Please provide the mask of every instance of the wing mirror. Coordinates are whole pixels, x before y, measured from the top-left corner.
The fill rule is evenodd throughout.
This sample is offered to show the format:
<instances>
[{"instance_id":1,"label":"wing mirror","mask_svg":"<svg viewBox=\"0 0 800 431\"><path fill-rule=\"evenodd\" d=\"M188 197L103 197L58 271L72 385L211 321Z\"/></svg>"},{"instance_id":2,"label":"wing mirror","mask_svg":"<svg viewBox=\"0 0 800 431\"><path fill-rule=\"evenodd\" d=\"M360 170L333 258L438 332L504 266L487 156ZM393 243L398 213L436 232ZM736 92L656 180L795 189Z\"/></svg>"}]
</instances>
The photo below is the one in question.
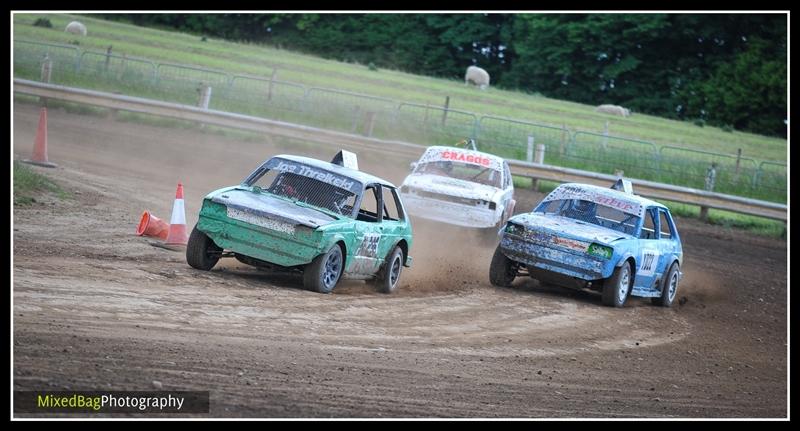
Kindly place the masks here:
<instances>
[{"instance_id":1,"label":"wing mirror","mask_svg":"<svg viewBox=\"0 0 800 431\"><path fill-rule=\"evenodd\" d=\"M418 164L416 163L418 162L411 162L410 165L410 170L413 171L415 170Z\"/></svg>"}]
</instances>

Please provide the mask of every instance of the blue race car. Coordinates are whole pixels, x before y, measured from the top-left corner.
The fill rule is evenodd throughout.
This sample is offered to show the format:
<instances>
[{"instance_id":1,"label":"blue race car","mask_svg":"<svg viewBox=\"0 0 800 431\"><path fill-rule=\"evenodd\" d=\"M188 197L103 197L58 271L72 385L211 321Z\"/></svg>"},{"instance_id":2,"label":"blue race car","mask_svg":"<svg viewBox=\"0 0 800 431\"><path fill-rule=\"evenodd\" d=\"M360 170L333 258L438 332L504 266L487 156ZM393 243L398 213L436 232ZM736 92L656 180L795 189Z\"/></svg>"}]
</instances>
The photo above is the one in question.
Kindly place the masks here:
<instances>
[{"instance_id":1,"label":"blue race car","mask_svg":"<svg viewBox=\"0 0 800 431\"><path fill-rule=\"evenodd\" d=\"M531 213L521 214L510 218L500 233L501 239L492 259L490 270L490 282L496 286L509 286L518 275L528 275L541 282L566 287L584 288L601 292L603 305L622 307L629 296L650 297L653 304L669 307L674 301L681 276L682 247L680 238L669 210L664 205L633 194L628 180L620 180L610 188L574 183L562 184L550 193Z\"/></svg>"}]
</instances>

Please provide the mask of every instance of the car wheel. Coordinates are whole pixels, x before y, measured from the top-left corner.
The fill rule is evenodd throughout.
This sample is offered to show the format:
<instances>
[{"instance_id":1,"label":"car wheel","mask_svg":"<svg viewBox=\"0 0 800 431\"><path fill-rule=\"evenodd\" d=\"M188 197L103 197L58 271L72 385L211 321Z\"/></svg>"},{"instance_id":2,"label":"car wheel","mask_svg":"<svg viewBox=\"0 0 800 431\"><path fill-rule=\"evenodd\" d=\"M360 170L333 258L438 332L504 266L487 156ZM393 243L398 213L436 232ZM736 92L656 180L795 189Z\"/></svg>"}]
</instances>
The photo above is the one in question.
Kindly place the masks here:
<instances>
[{"instance_id":1,"label":"car wheel","mask_svg":"<svg viewBox=\"0 0 800 431\"><path fill-rule=\"evenodd\" d=\"M493 256L490 267L490 283L495 286L506 287L510 286L513 281L516 277L518 268L518 264L510 259L504 254L502 252L498 244Z\"/></svg>"},{"instance_id":2,"label":"car wheel","mask_svg":"<svg viewBox=\"0 0 800 431\"><path fill-rule=\"evenodd\" d=\"M603 288L602 295L602 301L604 305L615 307L622 307L624 304L630 292L632 283L632 274L630 262L626 260L621 266L615 269L613 274L606 282Z\"/></svg>"},{"instance_id":3,"label":"car wheel","mask_svg":"<svg viewBox=\"0 0 800 431\"><path fill-rule=\"evenodd\" d=\"M330 293L338 282L343 271L344 261L341 247L336 243L332 248L325 253L318 256L305 268L303 278L305 288L314 291L321 293Z\"/></svg>"},{"instance_id":4,"label":"car wheel","mask_svg":"<svg viewBox=\"0 0 800 431\"><path fill-rule=\"evenodd\" d=\"M376 280L376 284L379 291L383 293L391 293L395 291L398 285L403 266L403 250L399 247L395 247L391 254L389 256L383 268L380 272Z\"/></svg>"},{"instance_id":5,"label":"car wheel","mask_svg":"<svg viewBox=\"0 0 800 431\"><path fill-rule=\"evenodd\" d=\"M677 263L673 263L664 279L664 285L660 297L651 298L652 304L665 307L671 307L675 299L679 281L679 268Z\"/></svg>"},{"instance_id":6,"label":"car wheel","mask_svg":"<svg viewBox=\"0 0 800 431\"><path fill-rule=\"evenodd\" d=\"M186 251L186 255L187 263L194 268L207 271L213 268L220 258L222 253L223 249L215 244L205 233L199 230L195 226L192 231L188 240Z\"/></svg>"}]
</instances>

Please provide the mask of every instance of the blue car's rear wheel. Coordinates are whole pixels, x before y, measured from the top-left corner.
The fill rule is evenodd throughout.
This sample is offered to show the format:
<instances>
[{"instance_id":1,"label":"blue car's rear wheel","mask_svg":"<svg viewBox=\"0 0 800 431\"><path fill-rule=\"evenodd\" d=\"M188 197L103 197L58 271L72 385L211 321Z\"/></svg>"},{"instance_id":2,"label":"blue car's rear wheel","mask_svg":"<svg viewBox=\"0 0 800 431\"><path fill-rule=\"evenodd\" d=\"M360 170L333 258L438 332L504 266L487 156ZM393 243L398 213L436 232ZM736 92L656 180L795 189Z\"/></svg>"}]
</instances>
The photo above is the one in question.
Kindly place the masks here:
<instances>
[{"instance_id":1,"label":"blue car's rear wheel","mask_svg":"<svg viewBox=\"0 0 800 431\"><path fill-rule=\"evenodd\" d=\"M679 268L677 262L672 264L664 280L660 297L651 298L653 304L665 307L671 307L676 297L677 290L680 276L679 275Z\"/></svg>"}]
</instances>

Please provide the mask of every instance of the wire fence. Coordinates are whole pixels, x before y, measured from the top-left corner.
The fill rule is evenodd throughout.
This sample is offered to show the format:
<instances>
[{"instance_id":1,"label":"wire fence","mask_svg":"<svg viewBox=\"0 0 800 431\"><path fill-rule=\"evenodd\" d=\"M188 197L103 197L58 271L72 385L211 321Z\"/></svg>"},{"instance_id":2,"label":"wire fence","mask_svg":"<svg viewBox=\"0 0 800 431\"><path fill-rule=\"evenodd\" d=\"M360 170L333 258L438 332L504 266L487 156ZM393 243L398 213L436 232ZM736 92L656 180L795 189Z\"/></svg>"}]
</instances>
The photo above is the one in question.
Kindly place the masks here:
<instances>
[{"instance_id":1,"label":"wire fence","mask_svg":"<svg viewBox=\"0 0 800 431\"><path fill-rule=\"evenodd\" d=\"M481 150L511 159L532 161L531 143L544 145L544 163L554 165L612 174L622 171L625 176L785 203L787 199L787 164L770 161L758 161L747 157L668 146L657 146L650 142L489 115L483 115L442 106L406 102L346 91L302 85L274 79L275 69L265 68L265 76L239 75L201 67L160 62L113 53L84 50L74 46L14 40L14 77L47 81L56 84L87 88L198 106L387 139L399 139L431 145L451 145L467 137L475 138Z\"/></svg>"}]
</instances>

